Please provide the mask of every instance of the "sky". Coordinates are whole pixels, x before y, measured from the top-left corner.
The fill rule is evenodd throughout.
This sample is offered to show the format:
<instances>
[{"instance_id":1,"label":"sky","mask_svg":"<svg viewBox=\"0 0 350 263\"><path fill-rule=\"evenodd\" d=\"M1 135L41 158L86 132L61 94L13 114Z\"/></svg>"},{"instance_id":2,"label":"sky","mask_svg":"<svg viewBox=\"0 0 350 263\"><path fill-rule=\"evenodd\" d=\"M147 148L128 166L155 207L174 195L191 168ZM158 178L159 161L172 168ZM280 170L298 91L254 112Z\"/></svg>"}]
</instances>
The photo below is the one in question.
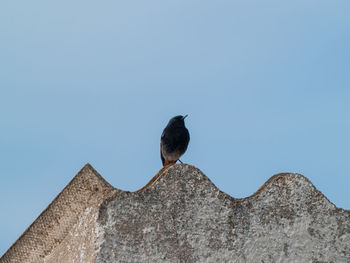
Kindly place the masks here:
<instances>
[{"instance_id":1,"label":"sky","mask_svg":"<svg viewBox=\"0 0 350 263\"><path fill-rule=\"evenodd\" d=\"M216 186L231 196L238 198L250 196L272 175L283 172L296 172L304 175L337 207L350 209L349 187L350 109L350 2L346 0L245 1L229 0L208 1L204 0L96 1L1 0L0 5L0 158L1 171L0 212L0 255L4 253L86 163L90 163L115 188L132 191L142 187L162 168L159 151L160 134L172 116L188 114L186 125L190 132L191 141L182 161L197 167L207 175Z\"/></svg>"}]
</instances>

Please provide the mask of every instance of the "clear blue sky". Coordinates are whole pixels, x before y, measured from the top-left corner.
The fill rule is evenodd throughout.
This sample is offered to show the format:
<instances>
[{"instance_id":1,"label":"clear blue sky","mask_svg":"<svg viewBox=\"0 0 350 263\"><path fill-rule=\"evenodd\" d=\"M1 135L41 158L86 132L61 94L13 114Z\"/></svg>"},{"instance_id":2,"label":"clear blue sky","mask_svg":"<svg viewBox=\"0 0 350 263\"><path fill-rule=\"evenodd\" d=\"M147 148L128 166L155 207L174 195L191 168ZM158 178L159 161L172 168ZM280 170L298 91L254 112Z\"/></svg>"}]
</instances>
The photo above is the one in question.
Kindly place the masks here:
<instances>
[{"instance_id":1,"label":"clear blue sky","mask_svg":"<svg viewBox=\"0 0 350 263\"><path fill-rule=\"evenodd\" d=\"M349 187L350 109L350 4L348 0L245 1L227 0L209 1L155 0L145 1L66 1L27 1L1 0L0 5L0 161L1 167L0 216L0 256L8 248L87 162L91 163L103 177L115 187L132 191L142 187L161 167L159 143L161 133L170 118L179 114L189 114L186 123L191 135L190 145L182 160L199 168L222 190L234 197L251 196L271 175L282 172L296 172L304 175L338 207L350 209Z\"/></svg>"}]
</instances>

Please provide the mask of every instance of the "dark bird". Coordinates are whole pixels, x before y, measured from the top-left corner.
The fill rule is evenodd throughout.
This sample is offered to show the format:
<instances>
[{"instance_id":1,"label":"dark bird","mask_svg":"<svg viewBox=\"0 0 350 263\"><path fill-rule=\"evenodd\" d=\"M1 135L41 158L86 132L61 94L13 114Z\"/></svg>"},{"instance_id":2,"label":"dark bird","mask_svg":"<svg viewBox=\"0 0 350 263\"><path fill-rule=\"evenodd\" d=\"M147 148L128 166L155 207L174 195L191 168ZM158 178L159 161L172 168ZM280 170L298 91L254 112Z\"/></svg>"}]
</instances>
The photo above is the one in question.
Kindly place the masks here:
<instances>
[{"instance_id":1,"label":"dark bird","mask_svg":"<svg viewBox=\"0 0 350 263\"><path fill-rule=\"evenodd\" d=\"M172 163L176 163L179 159L185 152L188 146L190 140L190 136L188 131L185 125L184 120L188 115L183 116L179 115L172 118L167 125L163 131L161 138L160 149L161 159L164 167L165 166Z\"/></svg>"}]
</instances>

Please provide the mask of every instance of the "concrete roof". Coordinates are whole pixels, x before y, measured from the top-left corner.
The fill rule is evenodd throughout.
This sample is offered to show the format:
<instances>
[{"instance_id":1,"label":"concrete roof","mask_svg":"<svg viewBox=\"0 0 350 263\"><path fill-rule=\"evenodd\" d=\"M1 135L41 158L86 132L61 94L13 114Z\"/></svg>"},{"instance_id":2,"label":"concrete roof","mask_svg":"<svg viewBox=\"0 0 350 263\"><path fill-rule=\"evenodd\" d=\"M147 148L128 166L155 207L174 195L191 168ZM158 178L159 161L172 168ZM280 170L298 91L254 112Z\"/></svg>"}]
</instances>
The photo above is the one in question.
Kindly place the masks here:
<instances>
[{"instance_id":1,"label":"concrete roof","mask_svg":"<svg viewBox=\"0 0 350 263\"><path fill-rule=\"evenodd\" d=\"M0 263L15 262L156 262L350 262L350 212L336 207L303 176L298 174L281 174L273 176L252 196L240 199L233 198L219 190L201 171L191 165L177 164L162 169L145 187L135 192L122 191L112 187L89 165L85 166L1 258Z\"/></svg>"}]
</instances>

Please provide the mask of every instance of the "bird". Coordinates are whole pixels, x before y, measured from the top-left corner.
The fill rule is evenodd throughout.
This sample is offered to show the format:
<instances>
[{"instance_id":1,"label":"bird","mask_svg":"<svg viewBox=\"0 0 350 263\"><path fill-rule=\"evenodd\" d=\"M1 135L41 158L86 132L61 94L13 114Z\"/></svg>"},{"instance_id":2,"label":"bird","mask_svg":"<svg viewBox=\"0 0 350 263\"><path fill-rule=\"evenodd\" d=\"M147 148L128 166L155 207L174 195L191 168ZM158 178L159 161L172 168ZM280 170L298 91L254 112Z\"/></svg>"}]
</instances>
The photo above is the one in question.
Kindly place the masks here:
<instances>
[{"instance_id":1,"label":"bird","mask_svg":"<svg viewBox=\"0 0 350 263\"><path fill-rule=\"evenodd\" d=\"M164 167L170 164L176 163L179 159L186 151L190 140L190 135L188 130L185 126L184 120L188 115L183 116L179 115L170 119L167 125L163 131L161 136L160 149L160 153L163 166Z\"/></svg>"}]
</instances>

